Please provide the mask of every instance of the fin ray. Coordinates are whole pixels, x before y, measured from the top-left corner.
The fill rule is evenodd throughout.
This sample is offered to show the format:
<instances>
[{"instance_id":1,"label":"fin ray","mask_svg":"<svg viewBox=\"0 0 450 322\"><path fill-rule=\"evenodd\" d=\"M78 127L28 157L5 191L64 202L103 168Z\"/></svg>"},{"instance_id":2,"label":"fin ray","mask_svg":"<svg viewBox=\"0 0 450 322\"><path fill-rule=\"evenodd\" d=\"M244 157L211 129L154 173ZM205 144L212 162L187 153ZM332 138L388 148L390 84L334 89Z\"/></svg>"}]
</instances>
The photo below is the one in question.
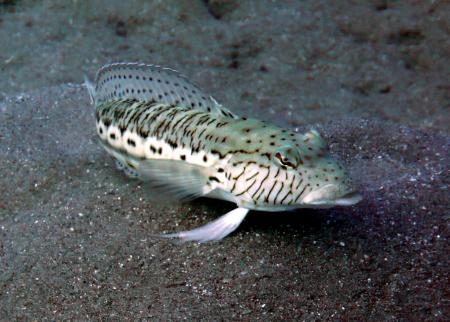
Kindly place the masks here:
<instances>
[{"instance_id":1,"label":"fin ray","mask_svg":"<svg viewBox=\"0 0 450 322\"><path fill-rule=\"evenodd\" d=\"M204 191L203 189L206 185L208 176L205 173L207 172L207 168L185 162L186 161L157 159L148 159L144 160L138 160L135 169L140 179L162 192L167 192L178 199L186 201L200 197L204 195Z\"/></svg>"},{"instance_id":2,"label":"fin ray","mask_svg":"<svg viewBox=\"0 0 450 322\"><path fill-rule=\"evenodd\" d=\"M90 99L90 103L93 104L94 104L96 95L96 92L94 84L88 79L87 75L84 75L84 81L82 85L86 87L88 91Z\"/></svg>"},{"instance_id":3,"label":"fin ray","mask_svg":"<svg viewBox=\"0 0 450 322\"><path fill-rule=\"evenodd\" d=\"M167 194L179 200L188 201L205 195L204 188L208 181L209 173L208 175L209 168L193 164L178 160L156 159L141 159L135 158L123 152L112 147L106 143L100 140L100 144L106 149L108 153L118 160L119 164L116 163L119 169L124 171L127 175L141 180L151 188L163 194ZM126 167L130 168L131 173L127 173Z\"/></svg>"},{"instance_id":4,"label":"fin ray","mask_svg":"<svg viewBox=\"0 0 450 322\"><path fill-rule=\"evenodd\" d=\"M238 118L217 102L212 96L208 95L191 82L184 76L172 69L158 66L139 63L113 63L102 67L97 73L94 91L88 88L90 92L95 94L95 103L119 99L132 98L144 101L152 101L165 104L181 106L187 108L193 108L209 112L218 113L227 116Z\"/></svg>"}]
</instances>

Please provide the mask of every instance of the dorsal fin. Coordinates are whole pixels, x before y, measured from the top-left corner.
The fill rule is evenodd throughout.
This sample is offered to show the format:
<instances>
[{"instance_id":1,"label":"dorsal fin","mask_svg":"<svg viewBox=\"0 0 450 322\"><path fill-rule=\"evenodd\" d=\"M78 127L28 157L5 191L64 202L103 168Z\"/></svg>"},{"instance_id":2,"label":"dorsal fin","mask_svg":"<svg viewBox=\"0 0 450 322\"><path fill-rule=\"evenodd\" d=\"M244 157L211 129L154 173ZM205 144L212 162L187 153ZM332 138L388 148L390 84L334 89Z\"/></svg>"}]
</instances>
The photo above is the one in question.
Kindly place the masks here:
<instances>
[{"instance_id":1,"label":"dorsal fin","mask_svg":"<svg viewBox=\"0 0 450 322\"><path fill-rule=\"evenodd\" d=\"M158 66L138 63L113 63L102 67L97 74L95 84L95 104L102 102L116 99L131 98L146 101L151 101L211 112L216 112L226 116L235 117L232 113L222 106L211 96L204 93L203 91L193 84L184 76L172 69Z\"/></svg>"}]
</instances>

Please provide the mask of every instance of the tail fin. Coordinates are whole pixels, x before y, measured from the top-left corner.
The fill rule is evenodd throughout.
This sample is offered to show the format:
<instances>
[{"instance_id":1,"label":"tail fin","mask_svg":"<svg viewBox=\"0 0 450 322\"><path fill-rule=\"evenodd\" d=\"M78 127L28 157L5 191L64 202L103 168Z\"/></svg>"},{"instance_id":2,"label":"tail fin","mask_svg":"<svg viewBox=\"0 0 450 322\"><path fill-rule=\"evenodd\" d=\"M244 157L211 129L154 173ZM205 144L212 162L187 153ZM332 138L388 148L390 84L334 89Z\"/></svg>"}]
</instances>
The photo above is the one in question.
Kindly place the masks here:
<instances>
[{"instance_id":1,"label":"tail fin","mask_svg":"<svg viewBox=\"0 0 450 322\"><path fill-rule=\"evenodd\" d=\"M87 75L84 75L84 82L83 84L87 89L89 93L91 105L95 103L95 98L96 92L94 84L88 79Z\"/></svg>"}]
</instances>

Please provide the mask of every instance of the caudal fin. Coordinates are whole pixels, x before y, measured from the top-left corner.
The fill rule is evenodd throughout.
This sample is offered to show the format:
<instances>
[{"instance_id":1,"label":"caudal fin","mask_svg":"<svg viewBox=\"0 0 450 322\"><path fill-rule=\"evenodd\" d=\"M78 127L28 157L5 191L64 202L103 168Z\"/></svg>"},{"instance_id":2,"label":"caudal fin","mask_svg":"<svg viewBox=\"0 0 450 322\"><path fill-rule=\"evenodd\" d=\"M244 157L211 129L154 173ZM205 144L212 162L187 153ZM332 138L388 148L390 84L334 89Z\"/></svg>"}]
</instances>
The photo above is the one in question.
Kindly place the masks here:
<instances>
[{"instance_id":1,"label":"caudal fin","mask_svg":"<svg viewBox=\"0 0 450 322\"><path fill-rule=\"evenodd\" d=\"M84 80L83 87L84 85L87 89L90 97L90 101L92 105L93 104L95 103L95 98L96 92L94 84L88 79L87 75L84 75Z\"/></svg>"}]
</instances>

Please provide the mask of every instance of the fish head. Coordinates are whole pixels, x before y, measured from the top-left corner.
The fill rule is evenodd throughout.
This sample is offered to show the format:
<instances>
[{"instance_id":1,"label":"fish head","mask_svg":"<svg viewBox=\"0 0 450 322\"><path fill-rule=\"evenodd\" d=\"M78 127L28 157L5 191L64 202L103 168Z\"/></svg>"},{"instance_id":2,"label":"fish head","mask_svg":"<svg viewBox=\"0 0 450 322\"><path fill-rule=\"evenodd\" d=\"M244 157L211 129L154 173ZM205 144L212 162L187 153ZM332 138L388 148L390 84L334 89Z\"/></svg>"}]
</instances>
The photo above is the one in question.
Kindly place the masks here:
<instances>
[{"instance_id":1,"label":"fish head","mask_svg":"<svg viewBox=\"0 0 450 322\"><path fill-rule=\"evenodd\" d=\"M296 208L325 208L335 206L353 205L360 201L361 197L356 190L349 176L342 165L330 155L326 143L316 130L312 130L302 135L297 133L284 137L277 141L273 140L259 152L260 158L255 159L254 155L242 154L233 158L232 162L237 168L232 172L236 175L230 176L234 179L230 185L236 201L239 205L254 209L269 211L275 211Z\"/></svg>"},{"instance_id":2,"label":"fish head","mask_svg":"<svg viewBox=\"0 0 450 322\"><path fill-rule=\"evenodd\" d=\"M302 193L298 199L298 203L300 207L323 208L337 206L344 206L353 205L359 202L362 198L356 189L349 175L344 166L330 155L326 142L316 130L312 130L300 136L301 143L296 152L298 160L295 170L305 183L301 191L292 192L295 194Z\"/></svg>"}]
</instances>

